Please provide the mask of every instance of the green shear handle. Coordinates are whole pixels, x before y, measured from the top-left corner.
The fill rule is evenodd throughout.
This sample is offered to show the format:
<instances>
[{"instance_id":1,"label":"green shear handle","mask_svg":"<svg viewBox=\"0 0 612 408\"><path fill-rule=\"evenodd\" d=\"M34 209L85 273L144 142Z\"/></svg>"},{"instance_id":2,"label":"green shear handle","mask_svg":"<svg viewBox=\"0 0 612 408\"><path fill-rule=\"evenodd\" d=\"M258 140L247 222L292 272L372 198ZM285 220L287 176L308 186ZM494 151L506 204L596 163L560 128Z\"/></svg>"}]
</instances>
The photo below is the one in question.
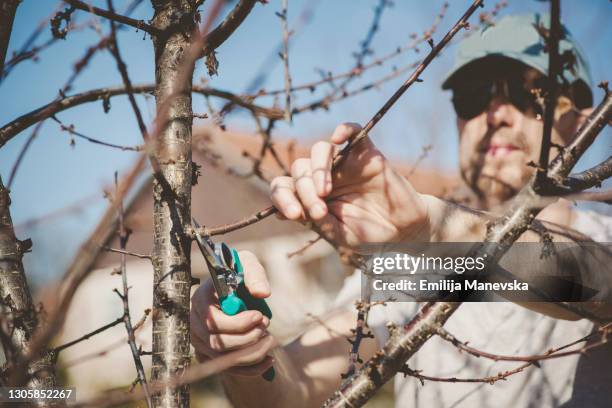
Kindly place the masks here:
<instances>
[{"instance_id":1,"label":"green shear handle","mask_svg":"<svg viewBox=\"0 0 612 408\"><path fill-rule=\"evenodd\" d=\"M232 316L246 310L257 310L270 319L272 318L272 312L264 299L257 298L251 295L242 280L239 284L236 289L220 300L221 310L226 314ZM237 252L233 247L231 253L233 260L233 265L236 272L243 278L243 267ZM274 367L271 367L261 375L266 381L272 381L275 376L275 371Z\"/></svg>"}]
</instances>

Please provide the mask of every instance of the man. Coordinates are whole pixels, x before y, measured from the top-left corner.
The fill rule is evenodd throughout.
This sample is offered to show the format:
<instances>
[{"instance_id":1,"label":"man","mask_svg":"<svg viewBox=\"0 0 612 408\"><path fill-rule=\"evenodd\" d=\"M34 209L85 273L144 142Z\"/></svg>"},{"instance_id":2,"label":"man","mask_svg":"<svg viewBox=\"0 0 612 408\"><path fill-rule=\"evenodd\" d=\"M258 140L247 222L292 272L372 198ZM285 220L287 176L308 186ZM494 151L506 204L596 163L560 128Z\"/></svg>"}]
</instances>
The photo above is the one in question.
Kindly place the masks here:
<instances>
[{"instance_id":1,"label":"man","mask_svg":"<svg viewBox=\"0 0 612 408\"><path fill-rule=\"evenodd\" d=\"M539 87L548 68L542 40L535 28L543 19L537 15L507 17L465 39L460 46L456 65L442 86L452 90L460 138L460 171L473 199L472 206L496 212L527 182L535 169L525 164L538 158L542 132L541 109L531 90ZM360 130L357 124L341 124L328 142L315 143L309 159L298 159L292 166L291 177L277 177L271 184L271 198L281 214L289 220L309 220L332 232L342 244L361 252L370 243L400 242L479 241L485 236L487 218L482 214L416 191L390 165L368 138L356 145L337 172L330 172L334 149ZM200 359L212 358L234 350L237 354L237 364L222 375L232 403L240 407L317 407L338 388L348 364L348 346L346 339L355 323L352 301L359 297L359 275L349 278L337 300L339 310L289 344L279 348L266 330L270 320L253 310L230 317L220 312L210 282L200 287L192 299L192 342ZM601 355L587 363L576 356L547 361L496 385L428 382L422 387L416 379L396 377L396 406L450 407L501 406L602 406L607 399L605 387L612 383L610 376L611 348L595 349ZM590 333L592 323L552 304L528 304L540 314L511 303L466 303L451 317L446 326L455 336L489 352L511 355L542 354L552 346L559 346ZM569 34L561 43L561 51L570 50L576 57L573 67L562 72L568 84L560 95L552 137L554 143L566 145L582 122L592 103L586 64ZM491 376L518 364L502 364L466 355L438 338L433 338L409 361L410 367L432 376L469 378ZM376 340L364 339L359 354L365 361L387 340L386 321L408 322L417 310L415 303L393 303L372 309L368 319ZM538 218L567 229L573 228L597 239L611 241L602 228L586 229L590 215L578 213L562 200L544 209ZM241 253L245 264L247 288L258 298L271 295L264 270L251 253ZM270 384L258 376L274 364L277 378ZM539 241L539 235L529 232L520 237L525 241Z\"/></svg>"}]
</instances>

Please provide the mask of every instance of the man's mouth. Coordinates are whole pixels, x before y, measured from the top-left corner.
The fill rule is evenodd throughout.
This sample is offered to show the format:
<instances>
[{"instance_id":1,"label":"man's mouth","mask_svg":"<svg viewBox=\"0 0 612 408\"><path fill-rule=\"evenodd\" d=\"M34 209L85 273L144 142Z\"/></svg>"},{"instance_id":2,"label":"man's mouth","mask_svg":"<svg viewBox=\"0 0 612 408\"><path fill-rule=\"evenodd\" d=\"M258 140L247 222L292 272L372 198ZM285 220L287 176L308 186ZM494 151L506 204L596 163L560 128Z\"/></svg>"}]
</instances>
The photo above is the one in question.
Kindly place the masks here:
<instances>
[{"instance_id":1,"label":"man's mouth","mask_svg":"<svg viewBox=\"0 0 612 408\"><path fill-rule=\"evenodd\" d=\"M490 155L493 157L502 157L506 156L510 154L514 151L521 150L517 146L510 144L499 144L491 143L486 149L486 155Z\"/></svg>"}]
</instances>

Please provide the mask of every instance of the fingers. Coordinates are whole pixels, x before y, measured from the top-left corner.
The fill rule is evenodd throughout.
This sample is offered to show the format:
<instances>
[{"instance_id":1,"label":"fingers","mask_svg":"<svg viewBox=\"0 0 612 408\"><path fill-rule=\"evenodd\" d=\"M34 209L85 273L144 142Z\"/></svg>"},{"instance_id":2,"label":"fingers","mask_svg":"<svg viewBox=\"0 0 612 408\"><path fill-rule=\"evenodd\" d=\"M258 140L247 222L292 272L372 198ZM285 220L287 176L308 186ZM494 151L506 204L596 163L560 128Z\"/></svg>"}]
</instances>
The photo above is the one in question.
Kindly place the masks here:
<instances>
[{"instance_id":1,"label":"fingers","mask_svg":"<svg viewBox=\"0 0 612 408\"><path fill-rule=\"evenodd\" d=\"M337 126L333 133L331 137L331 141L335 144L341 144L347 141L351 136L355 135L360 132L362 128L359 124L355 123L344 123L338 126Z\"/></svg>"},{"instance_id":2,"label":"fingers","mask_svg":"<svg viewBox=\"0 0 612 408\"><path fill-rule=\"evenodd\" d=\"M329 194L332 189L332 183L331 170L333 158L334 147L332 144L325 142L316 142L311 149L311 160L312 176L316 191L319 197L323 197Z\"/></svg>"},{"instance_id":3,"label":"fingers","mask_svg":"<svg viewBox=\"0 0 612 408\"><path fill-rule=\"evenodd\" d=\"M265 327L263 326L259 326L245 333L237 334L211 334L208 338L208 344L206 344L211 350L218 353L222 353L234 350L255 344L259 340L264 337L269 335Z\"/></svg>"},{"instance_id":4,"label":"fingers","mask_svg":"<svg viewBox=\"0 0 612 408\"><path fill-rule=\"evenodd\" d=\"M202 345L200 340L195 339L193 343L196 350L196 356L199 356L199 361L203 361L207 358L202 358L203 355L210 359L226 355L231 358L233 367L228 370L231 372L237 372L247 373L251 372L261 374L273 364L273 359L267 355L271 350L278 345L273 336L267 335L252 344L242 348L224 353L219 353L212 351L203 353L199 350L206 347ZM263 361L267 364L259 366ZM253 370L244 370L247 368L253 368Z\"/></svg>"},{"instance_id":5,"label":"fingers","mask_svg":"<svg viewBox=\"0 0 612 408\"><path fill-rule=\"evenodd\" d=\"M336 128L331 138L332 143L324 142L318 142L313 145L309 159L301 158L294 161L291 170L291 177L278 177L272 180L271 187L271 198L281 217L292 220L302 220L308 218L319 223L328 213L328 208L323 198L327 196L332 192L333 186L332 166L334 155L335 144L342 144L361 130L360 124L352 123L345 123Z\"/></svg>"},{"instance_id":6,"label":"fingers","mask_svg":"<svg viewBox=\"0 0 612 408\"><path fill-rule=\"evenodd\" d=\"M291 169L291 174L294 180L296 191L300 201L310 217L314 220L318 220L324 217L327 213L327 207L325 203L318 195L313 179L311 164L311 160L302 158L295 161L294 162Z\"/></svg>"},{"instance_id":7,"label":"fingers","mask_svg":"<svg viewBox=\"0 0 612 408\"><path fill-rule=\"evenodd\" d=\"M296 195L295 185L293 179L290 177L275 177L271 183L271 198L274 205L285 218L292 220L297 220L304 217L302 206Z\"/></svg>"},{"instance_id":8,"label":"fingers","mask_svg":"<svg viewBox=\"0 0 612 408\"><path fill-rule=\"evenodd\" d=\"M246 347L235 352L236 358L235 364L241 366L250 366L261 362L266 359L267 355L273 348L277 346L277 343L273 336L265 336L254 344Z\"/></svg>"},{"instance_id":9,"label":"fingers","mask_svg":"<svg viewBox=\"0 0 612 408\"><path fill-rule=\"evenodd\" d=\"M236 366L229 369L228 372L236 375L249 376L256 376L261 375L274 365L274 358L270 356L266 356L263 361L257 364L249 366Z\"/></svg>"},{"instance_id":10,"label":"fingers","mask_svg":"<svg viewBox=\"0 0 612 408\"><path fill-rule=\"evenodd\" d=\"M244 268L244 281L247 288L252 295L259 298L265 298L270 296L270 286L265 271L263 267L254 254L248 251L239 251L239 256Z\"/></svg>"},{"instance_id":11,"label":"fingers","mask_svg":"<svg viewBox=\"0 0 612 408\"><path fill-rule=\"evenodd\" d=\"M239 313L233 316L227 315L219 309L217 305L209 305L205 314L201 315L202 323L200 323L209 333L230 333L237 334L245 332L260 324L269 325L269 319L260 312L255 310L250 310Z\"/></svg>"}]
</instances>

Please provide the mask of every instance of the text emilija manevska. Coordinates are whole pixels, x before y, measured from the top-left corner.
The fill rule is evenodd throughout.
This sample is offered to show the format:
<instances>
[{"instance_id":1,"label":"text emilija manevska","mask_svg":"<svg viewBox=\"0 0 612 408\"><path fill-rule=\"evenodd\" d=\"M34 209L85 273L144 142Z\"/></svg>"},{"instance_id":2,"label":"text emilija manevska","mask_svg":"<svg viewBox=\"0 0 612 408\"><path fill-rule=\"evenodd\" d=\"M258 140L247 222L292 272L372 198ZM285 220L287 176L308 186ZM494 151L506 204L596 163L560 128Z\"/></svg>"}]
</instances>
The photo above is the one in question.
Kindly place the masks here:
<instances>
[{"instance_id":1,"label":"text emilija manevska","mask_svg":"<svg viewBox=\"0 0 612 408\"><path fill-rule=\"evenodd\" d=\"M413 276L417 271L426 276L427 271L439 272L443 271L454 272L460 275L468 271L483 271L486 266L486 257L448 257L419 256L398 253L391 256L377 256L372 259L372 272L377 275L383 274L385 271L404 272ZM374 279L372 283L373 289L380 291L446 291L450 292L463 290L522 291L529 290L528 284L515 280L511 282L481 282L476 279L466 279L458 282L452 279L430 280L425 277L417 281L405 279L387 282L382 279Z\"/></svg>"}]
</instances>

